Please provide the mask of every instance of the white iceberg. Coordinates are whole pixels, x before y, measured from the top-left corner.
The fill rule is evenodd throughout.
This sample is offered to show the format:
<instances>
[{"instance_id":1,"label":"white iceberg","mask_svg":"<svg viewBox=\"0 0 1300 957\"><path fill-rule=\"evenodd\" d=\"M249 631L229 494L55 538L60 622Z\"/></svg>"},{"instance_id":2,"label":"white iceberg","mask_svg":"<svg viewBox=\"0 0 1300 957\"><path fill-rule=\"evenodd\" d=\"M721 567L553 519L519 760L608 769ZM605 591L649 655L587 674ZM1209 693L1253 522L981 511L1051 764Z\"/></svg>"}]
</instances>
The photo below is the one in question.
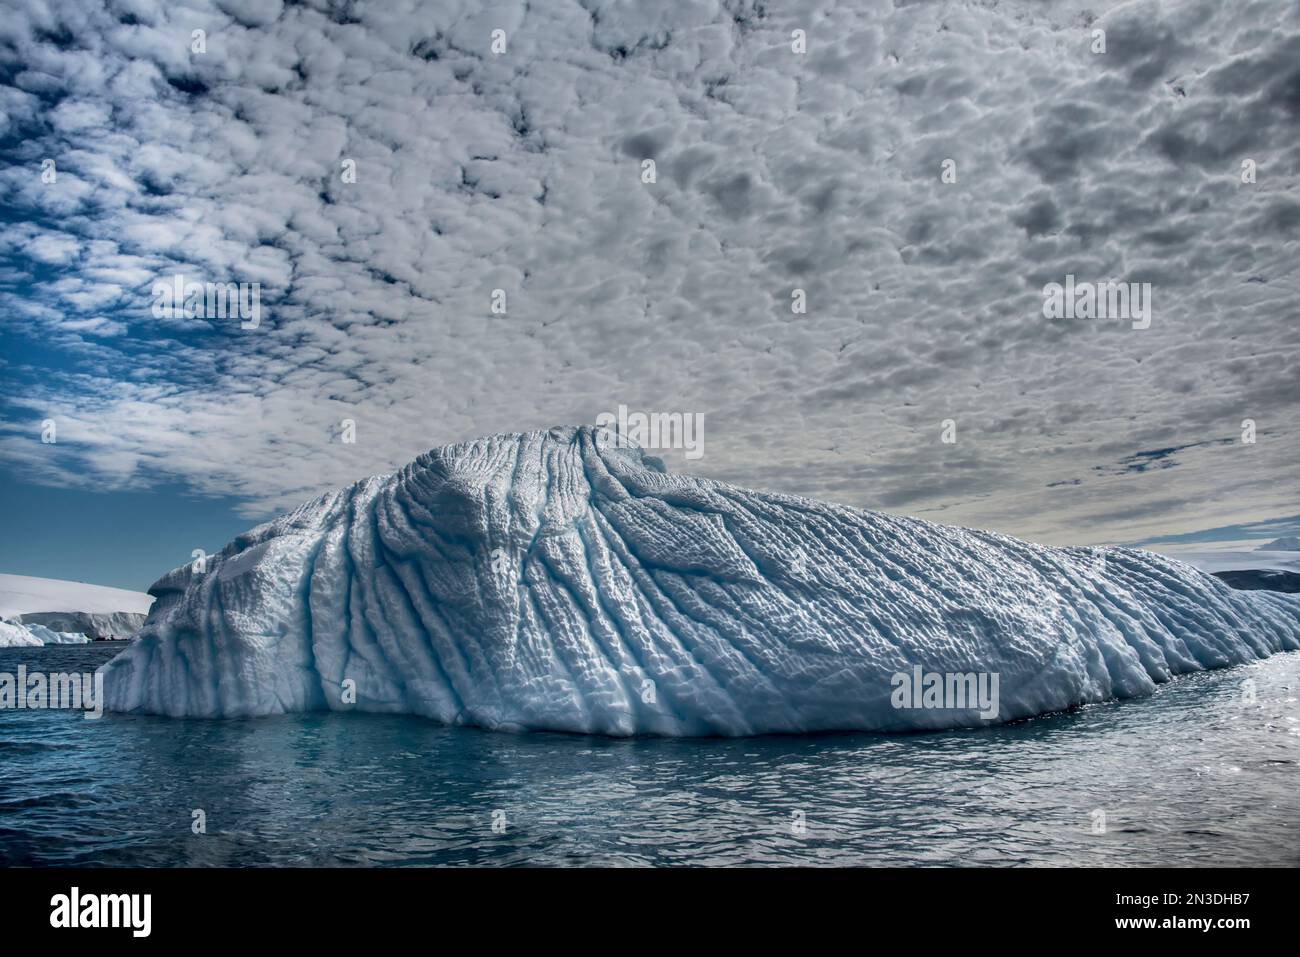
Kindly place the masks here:
<instances>
[{"instance_id":1,"label":"white iceberg","mask_svg":"<svg viewBox=\"0 0 1300 957\"><path fill-rule=\"evenodd\" d=\"M0 620L0 648L25 647L40 647L45 643L21 624Z\"/></svg>"},{"instance_id":2,"label":"white iceberg","mask_svg":"<svg viewBox=\"0 0 1300 957\"><path fill-rule=\"evenodd\" d=\"M43 625L24 621L20 624L45 645L58 644L82 644L90 642L90 638L83 633L56 631Z\"/></svg>"},{"instance_id":3,"label":"white iceberg","mask_svg":"<svg viewBox=\"0 0 1300 957\"><path fill-rule=\"evenodd\" d=\"M240 536L200 569L184 565L152 587L157 600L136 643L104 667L107 708L184 716L242 716L324 709L414 713L452 724L610 734L721 735L839 730L909 730L978 725L984 721L975 707L895 707L895 677L916 672L997 677L995 717L1005 721L1112 698L1144 695L1175 675L1247 662L1300 646L1300 597L1264 592L1239 592L1177 560L1135 549L1050 548L999 535L667 474L658 461L620 443L604 428L578 427L495 437L432 450L398 472L361 481Z\"/></svg>"},{"instance_id":4,"label":"white iceberg","mask_svg":"<svg viewBox=\"0 0 1300 957\"><path fill-rule=\"evenodd\" d=\"M15 621L0 620L0 647L31 647L55 644L78 644L87 643L91 640L85 634L54 631L42 625Z\"/></svg>"}]
</instances>

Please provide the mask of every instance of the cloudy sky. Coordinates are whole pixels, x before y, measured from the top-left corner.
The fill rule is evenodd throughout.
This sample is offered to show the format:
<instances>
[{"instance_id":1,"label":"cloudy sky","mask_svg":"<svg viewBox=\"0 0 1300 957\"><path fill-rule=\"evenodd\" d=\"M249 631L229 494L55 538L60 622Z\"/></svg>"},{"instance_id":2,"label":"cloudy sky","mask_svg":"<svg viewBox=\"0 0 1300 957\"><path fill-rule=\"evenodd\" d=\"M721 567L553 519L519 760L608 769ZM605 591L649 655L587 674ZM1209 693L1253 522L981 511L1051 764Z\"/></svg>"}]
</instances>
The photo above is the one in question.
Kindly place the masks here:
<instances>
[{"instance_id":1,"label":"cloudy sky","mask_svg":"<svg viewBox=\"0 0 1300 957\"><path fill-rule=\"evenodd\" d=\"M31 2L0 20L0 464L0 570L143 587L164 570L321 490L399 466L429 447L492 433L587 421L619 408L704 415L704 456L664 460L693 474L1064 543L1151 541L1228 525L1274 533L1296 514L1300 384L1300 6L1292 2L725 2L382 2ZM1077 280L1151 283L1151 324L1043 317L1043 286ZM155 314L153 284L180 274L193 281L260 283L261 323Z\"/></svg>"}]
</instances>

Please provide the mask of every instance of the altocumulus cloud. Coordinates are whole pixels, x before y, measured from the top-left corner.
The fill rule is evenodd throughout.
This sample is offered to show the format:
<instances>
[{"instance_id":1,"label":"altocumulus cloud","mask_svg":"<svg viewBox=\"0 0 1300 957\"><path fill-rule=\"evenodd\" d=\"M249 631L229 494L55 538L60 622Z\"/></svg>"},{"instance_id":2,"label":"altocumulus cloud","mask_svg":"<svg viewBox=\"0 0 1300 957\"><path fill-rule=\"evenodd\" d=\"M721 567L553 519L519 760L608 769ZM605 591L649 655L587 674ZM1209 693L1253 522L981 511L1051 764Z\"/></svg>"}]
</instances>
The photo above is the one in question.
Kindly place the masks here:
<instances>
[{"instance_id":1,"label":"altocumulus cloud","mask_svg":"<svg viewBox=\"0 0 1300 957\"><path fill-rule=\"evenodd\" d=\"M179 477L201 492L240 495L257 516L409 459L430 446L500 431L585 421L618 407L704 413L707 453L690 470L727 480L1063 541L1121 539L1295 514L1300 7L1286 2L990 3L445 2L425 3L124 2L33 3L0 21L0 130L8 211L0 244L0 320L6 345L0 442L7 468L39 481L137 487ZM1065 277L1153 283L1152 326L1043 319L1042 286ZM262 325L152 315L151 284L178 272L200 281L261 283ZM1161 468L1126 468L1142 452L1179 449ZM43 420L57 422L58 444L40 442ZM1239 442L1245 418L1257 422L1257 443ZM807 313L791 312L792 290L805 290ZM356 443L340 442L342 421L356 422ZM493 289L505 292L506 313L490 311ZM792 50L792 31L805 31L806 53ZM939 441L949 418L957 441Z\"/></svg>"}]
</instances>

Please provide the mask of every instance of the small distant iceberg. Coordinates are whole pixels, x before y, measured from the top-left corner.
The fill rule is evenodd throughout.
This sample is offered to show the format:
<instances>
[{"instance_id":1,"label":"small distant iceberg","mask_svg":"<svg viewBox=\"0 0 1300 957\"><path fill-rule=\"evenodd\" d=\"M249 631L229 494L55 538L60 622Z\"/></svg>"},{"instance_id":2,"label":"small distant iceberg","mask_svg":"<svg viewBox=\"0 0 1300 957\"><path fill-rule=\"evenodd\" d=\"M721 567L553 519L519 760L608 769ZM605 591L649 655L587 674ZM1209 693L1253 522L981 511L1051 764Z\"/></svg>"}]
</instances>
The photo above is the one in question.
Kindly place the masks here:
<instances>
[{"instance_id":1,"label":"small distant iceberg","mask_svg":"<svg viewBox=\"0 0 1300 957\"><path fill-rule=\"evenodd\" d=\"M33 647L58 644L89 644L90 640L85 634L55 631L38 624L25 624L18 622L0 620L0 647Z\"/></svg>"},{"instance_id":2,"label":"small distant iceberg","mask_svg":"<svg viewBox=\"0 0 1300 957\"><path fill-rule=\"evenodd\" d=\"M45 645L60 644L85 644L91 641L90 637L78 632L70 632L56 631L37 623L23 623L22 625Z\"/></svg>"},{"instance_id":3,"label":"small distant iceberg","mask_svg":"<svg viewBox=\"0 0 1300 957\"><path fill-rule=\"evenodd\" d=\"M669 474L660 462L605 428L582 426L491 437L432 450L394 474L376 476L326 495L238 537L202 567L182 566L153 585L154 605L135 643L103 668L107 709L179 716L244 716L327 709L411 713L458 725L624 735L737 735L844 730L899 731L976 726L1148 693L1176 675L1239 664L1300 647L1300 597L1264 591L1239 591L1173 558L1130 548L1051 548L1000 535Z\"/></svg>"},{"instance_id":4,"label":"small distant iceberg","mask_svg":"<svg viewBox=\"0 0 1300 957\"><path fill-rule=\"evenodd\" d=\"M44 645L43 641L29 630L18 624L0 620L0 648L27 647L39 647Z\"/></svg>"}]
</instances>

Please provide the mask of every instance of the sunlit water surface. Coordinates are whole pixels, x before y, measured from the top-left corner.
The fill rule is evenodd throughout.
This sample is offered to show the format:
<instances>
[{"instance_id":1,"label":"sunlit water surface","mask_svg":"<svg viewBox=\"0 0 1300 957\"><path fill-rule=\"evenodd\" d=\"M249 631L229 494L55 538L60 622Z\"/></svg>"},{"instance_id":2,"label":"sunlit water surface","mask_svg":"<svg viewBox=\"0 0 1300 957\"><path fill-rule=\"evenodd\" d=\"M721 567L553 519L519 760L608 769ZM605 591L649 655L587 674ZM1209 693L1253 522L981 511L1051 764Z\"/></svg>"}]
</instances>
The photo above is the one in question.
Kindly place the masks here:
<instances>
[{"instance_id":1,"label":"sunlit water surface","mask_svg":"<svg viewBox=\"0 0 1300 957\"><path fill-rule=\"evenodd\" d=\"M67 711L0 711L0 865L699 865L738 864L833 865L1297 865L1300 856L1300 652L1254 664L1180 679L1146 699L1104 704L1011 725L963 732L900 736L853 734L730 740L614 739L553 734L510 734L446 727L418 718L333 713L219 722L113 715L90 721ZM115 653L112 647L0 649L0 670L90 671ZM193 833L196 808L206 815L206 834Z\"/></svg>"}]
</instances>

